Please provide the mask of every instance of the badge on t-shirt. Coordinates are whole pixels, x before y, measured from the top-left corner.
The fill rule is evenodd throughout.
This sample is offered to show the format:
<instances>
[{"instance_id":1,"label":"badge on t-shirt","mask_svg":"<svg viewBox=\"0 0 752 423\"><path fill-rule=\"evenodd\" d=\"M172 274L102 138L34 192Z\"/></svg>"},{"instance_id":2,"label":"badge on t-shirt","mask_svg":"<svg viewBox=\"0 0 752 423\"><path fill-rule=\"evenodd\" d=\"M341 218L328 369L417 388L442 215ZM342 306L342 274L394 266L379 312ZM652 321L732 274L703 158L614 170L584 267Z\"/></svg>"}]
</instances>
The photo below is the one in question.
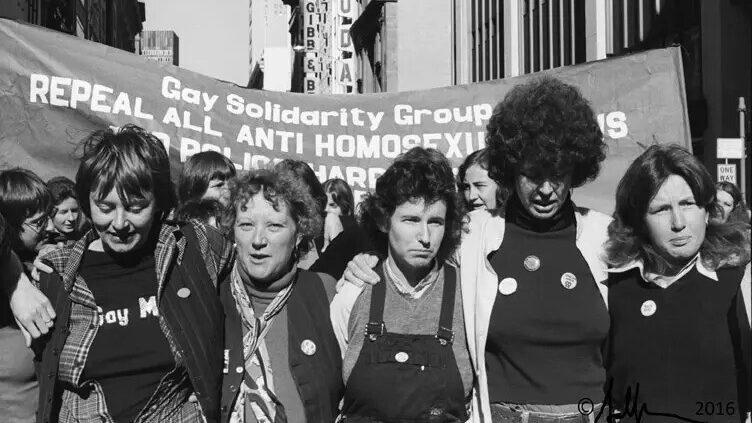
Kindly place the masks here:
<instances>
[{"instance_id":1,"label":"badge on t-shirt","mask_svg":"<svg viewBox=\"0 0 752 423\"><path fill-rule=\"evenodd\" d=\"M518 285L516 279L510 277L506 277L500 281L498 289L501 294L507 296L513 294L517 289Z\"/></svg>"}]
</instances>

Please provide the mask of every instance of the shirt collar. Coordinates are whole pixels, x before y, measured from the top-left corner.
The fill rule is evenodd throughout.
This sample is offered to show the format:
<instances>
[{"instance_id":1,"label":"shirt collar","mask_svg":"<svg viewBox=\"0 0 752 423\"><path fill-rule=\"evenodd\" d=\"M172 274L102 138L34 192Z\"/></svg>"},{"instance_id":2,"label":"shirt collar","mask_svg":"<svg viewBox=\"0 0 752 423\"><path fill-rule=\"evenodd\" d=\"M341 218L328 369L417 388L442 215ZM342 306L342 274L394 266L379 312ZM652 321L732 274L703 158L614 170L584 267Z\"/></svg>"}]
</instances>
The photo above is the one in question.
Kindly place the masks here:
<instances>
[{"instance_id":1,"label":"shirt collar","mask_svg":"<svg viewBox=\"0 0 752 423\"><path fill-rule=\"evenodd\" d=\"M438 260L435 260L434 266L425 277L414 286L411 286L390 255L384 262L384 272L387 279L391 281L397 290L402 296L414 299L420 298L434 282L438 279L439 273L439 269Z\"/></svg>"},{"instance_id":2,"label":"shirt collar","mask_svg":"<svg viewBox=\"0 0 752 423\"><path fill-rule=\"evenodd\" d=\"M703 263L699 251L698 254L683 267L681 271L674 276L670 277L665 277L651 273L645 271L642 260L635 260L621 267L606 269L610 273L622 273L637 268L643 280L663 286L674 282L684 276L694 267L701 274L715 281L719 281L716 272L707 268Z\"/></svg>"}]
</instances>

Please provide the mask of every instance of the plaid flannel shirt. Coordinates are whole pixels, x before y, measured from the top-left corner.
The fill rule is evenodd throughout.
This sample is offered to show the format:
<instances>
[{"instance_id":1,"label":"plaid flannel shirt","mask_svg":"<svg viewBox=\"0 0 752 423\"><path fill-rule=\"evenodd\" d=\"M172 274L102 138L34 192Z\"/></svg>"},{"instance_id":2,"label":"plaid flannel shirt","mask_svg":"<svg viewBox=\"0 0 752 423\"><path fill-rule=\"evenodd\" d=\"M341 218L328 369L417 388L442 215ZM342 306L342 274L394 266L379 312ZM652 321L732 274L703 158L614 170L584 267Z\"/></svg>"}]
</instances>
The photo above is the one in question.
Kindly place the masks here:
<instances>
[{"instance_id":1,"label":"plaid flannel shirt","mask_svg":"<svg viewBox=\"0 0 752 423\"><path fill-rule=\"evenodd\" d=\"M63 388L61 409L58 418L60 423L115 423L107 410L104 394L100 384L95 380L80 381L88 354L98 329L98 312L94 297L78 271L84 254L90 244L99 237L94 230L90 230L83 238L74 244L51 252L43 257L61 275L63 283L71 301L71 311L68 336L60 355L58 379ZM198 402L189 402L188 397L194 392L188 373L175 340L161 313L158 318L162 330L169 343L176 362L176 367L163 378L134 423L190 423L205 421ZM234 249L230 242L212 242L207 235L207 228L198 221L191 221L199 241L199 247L212 282L216 285L219 277L229 272L234 258ZM155 254L158 287L157 299L159 303L170 265L175 259L180 265L186 245L186 237L177 235L180 228L164 223L161 228Z\"/></svg>"}]
</instances>

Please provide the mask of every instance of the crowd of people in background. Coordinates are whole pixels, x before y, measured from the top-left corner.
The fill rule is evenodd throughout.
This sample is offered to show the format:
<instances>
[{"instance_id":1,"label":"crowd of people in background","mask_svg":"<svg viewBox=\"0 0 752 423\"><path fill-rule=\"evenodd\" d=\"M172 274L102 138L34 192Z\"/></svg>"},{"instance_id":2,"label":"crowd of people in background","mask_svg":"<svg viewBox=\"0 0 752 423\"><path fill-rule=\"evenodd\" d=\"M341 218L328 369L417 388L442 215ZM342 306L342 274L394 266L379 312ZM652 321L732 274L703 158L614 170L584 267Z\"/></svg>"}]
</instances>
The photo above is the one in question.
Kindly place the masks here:
<instances>
[{"instance_id":1,"label":"crowd of people in background","mask_svg":"<svg viewBox=\"0 0 752 423\"><path fill-rule=\"evenodd\" d=\"M454 174L450 162L438 150L416 147L398 156L358 205L346 180L332 178L322 184L306 161L286 159L269 168L240 172L229 158L211 150L190 156L179 175L171 175L168 153L156 137L135 125L97 131L83 140L75 181L61 175L45 182L31 170L16 168L0 170L0 421L14 422L218 422L227 423L304 422L505 422L686 421L748 422L751 403L750 288L750 213L737 186L727 182L715 184L705 167L687 150L675 145L652 145L631 164L617 186L613 216L576 206L571 192L597 178L607 149L592 108L575 87L548 77L514 87L494 110L487 127L486 147L469 155Z\"/></svg>"}]
</instances>

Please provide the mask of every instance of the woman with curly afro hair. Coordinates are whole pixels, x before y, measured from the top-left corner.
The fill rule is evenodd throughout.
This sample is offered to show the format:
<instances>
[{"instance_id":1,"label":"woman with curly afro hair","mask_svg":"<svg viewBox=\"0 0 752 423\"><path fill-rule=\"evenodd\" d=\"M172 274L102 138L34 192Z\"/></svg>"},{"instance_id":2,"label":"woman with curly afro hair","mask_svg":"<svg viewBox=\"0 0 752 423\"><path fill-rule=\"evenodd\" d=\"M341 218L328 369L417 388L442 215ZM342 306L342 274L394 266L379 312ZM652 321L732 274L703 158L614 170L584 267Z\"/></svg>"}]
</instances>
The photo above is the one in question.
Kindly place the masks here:
<instances>
[{"instance_id":1,"label":"woman with curly afro hair","mask_svg":"<svg viewBox=\"0 0 752 423\"><path fill-rule=\"evenodd\" d=\"M552 78L542 78L514 87L496 107L487 127L488 172L509 194L503 216L480 209L470 213L470 232L463 238L458 256L468 345L476 376L472 416L474 421L519 421L530 416L537 421L588 421L578 410L577 403L582 398L602 398L606 377L601 350L607 338L609 327L605 264L601 257L610 218L604 214L575 207L570 195L571 189L583 185L597 176L606 148L594 112L577 88ZM356 257L344 275L347 281L374 283L377 279L366 266L374 261L367 257Z\"/></svg>"}]
</instances>

